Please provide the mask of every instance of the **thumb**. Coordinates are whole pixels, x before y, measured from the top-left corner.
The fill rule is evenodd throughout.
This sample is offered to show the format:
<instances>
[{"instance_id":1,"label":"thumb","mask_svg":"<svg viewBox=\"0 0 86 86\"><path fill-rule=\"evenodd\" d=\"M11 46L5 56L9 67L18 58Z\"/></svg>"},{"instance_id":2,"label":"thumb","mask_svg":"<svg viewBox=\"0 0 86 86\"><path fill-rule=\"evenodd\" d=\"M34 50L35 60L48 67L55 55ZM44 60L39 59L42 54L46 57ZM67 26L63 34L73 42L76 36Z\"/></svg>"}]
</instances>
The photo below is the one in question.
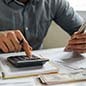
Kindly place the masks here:
<instances>
[{"instance_id":1,"label":"thumb","mask_svg":"<svg viewBox=\"0 0 86 86\"><path fill-rule=\"evenodd\" d=\"M78 37L81 33L82 32L78 31L76 33L75 31L71 38L72 39L77 39Z\"/></svg>"}]
</instances>

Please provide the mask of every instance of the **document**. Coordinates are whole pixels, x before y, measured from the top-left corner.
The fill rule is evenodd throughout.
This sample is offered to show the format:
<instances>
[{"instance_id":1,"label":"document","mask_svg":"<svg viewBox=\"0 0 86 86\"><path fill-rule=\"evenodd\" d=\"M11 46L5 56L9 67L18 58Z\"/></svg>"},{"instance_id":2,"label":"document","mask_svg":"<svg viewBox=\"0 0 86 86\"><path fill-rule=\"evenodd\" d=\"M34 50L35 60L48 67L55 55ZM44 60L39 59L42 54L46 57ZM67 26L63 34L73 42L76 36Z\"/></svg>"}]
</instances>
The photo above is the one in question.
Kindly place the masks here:
<instances>
[{"instance_id":1,"label":"document","mask_svg":"<svg viewBox=\"0 0 86 86\"><path fill-rule=\"evenodd\" d=\"M43 50L39 53L38 51L38 55L39 54L42 56L47 57L52 61L56 64L54 65L57 65L57 67L59 63L60 64L71 69L77 70L82 69L80 70L85 69L86 69L86 53L82 54L80 54L73 52L64 52L64 48L59 48L61 49L56 49L44 50L43 52Z\"/></svg>"},{"instance_id":2,"label":"document","mask_svg":"<svg viewBox=\"0 0 86 86\"><path fill-rule=\"evenodd\" d=\"M66 56L64 54L64 58L62 58L59 60L57 60L57 63L59 63L67 67L69 67L75 70L82 70L86 69L86 56L84 55L82 55L74 52Z\"/></svg>"},{"instance_id":3,"label":"document","mask_svg":"<svg viewBox=\"0 0 86 86\"><path fill-rule=\"evenodd\" d=\"M14 85L19 86L36 86L33 78L20 78L18 79L12 79L0 80L0 86L16 86Z\"/></svg>"}]
</instances>

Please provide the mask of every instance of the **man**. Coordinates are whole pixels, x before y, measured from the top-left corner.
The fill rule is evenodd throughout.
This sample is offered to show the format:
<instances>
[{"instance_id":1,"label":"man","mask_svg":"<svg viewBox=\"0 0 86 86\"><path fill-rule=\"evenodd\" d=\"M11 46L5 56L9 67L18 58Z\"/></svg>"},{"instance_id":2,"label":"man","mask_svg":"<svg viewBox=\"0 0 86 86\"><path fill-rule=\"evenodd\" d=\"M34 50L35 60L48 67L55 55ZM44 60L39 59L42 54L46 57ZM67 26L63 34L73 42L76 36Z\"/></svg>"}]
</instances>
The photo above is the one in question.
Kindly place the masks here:
<instances>
[{"instance_id":1,"label":"man","mask_svg":"<svg viewBox=\"0 0 86 86\"><path fill-rule=\"evenodd\" d=\"M83 23L79 15L75 12L74 11L67 1L63 0L0 0L0 49L4 52L17 52L21 50L21 49L25 50L25 51L28 56L32 54L31 53L32 48L34 49L38 49L40 48L44 38L46 35L49 27L52 21L52 20L56 22L59 25L67 32L71 35L73 35L74 32L78 31L79 28L82 24ZM70 40L68 45L66 49L64 50L74 50L77 52L86 52L86 43L85 38L86 40L86 34L84 33L82 34L78 32L74 34ZM75 38L79 37L78 38L78 39Z\"/></svg>"}]
</instances>

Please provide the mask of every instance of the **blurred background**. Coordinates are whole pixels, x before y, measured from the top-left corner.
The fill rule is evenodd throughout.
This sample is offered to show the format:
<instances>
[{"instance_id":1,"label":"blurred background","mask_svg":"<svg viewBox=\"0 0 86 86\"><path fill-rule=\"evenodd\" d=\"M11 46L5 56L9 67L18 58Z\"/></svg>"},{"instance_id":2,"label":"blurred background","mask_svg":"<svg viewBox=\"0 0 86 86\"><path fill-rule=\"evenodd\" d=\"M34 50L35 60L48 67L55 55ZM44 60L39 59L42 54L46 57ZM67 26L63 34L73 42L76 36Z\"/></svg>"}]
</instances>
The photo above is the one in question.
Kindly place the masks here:
<instances>
[{"instance_id":1,"label":"blurred background","mask_svg":"<svg viewBox=\"0 0 86 86\"><path fill-rule=\"evenodd\" d=\"M66 44L67 46L67 43L70 37L67 33L62 30L61 27L60 27L53 22L52 23L50 27L47 35L44 40L43 44L43 48L48 49L46 48L51 48L64 47ZM74 9L76 11L85 19L86 19L86 0L67 0Z\"/></svg>"}]
</instances>

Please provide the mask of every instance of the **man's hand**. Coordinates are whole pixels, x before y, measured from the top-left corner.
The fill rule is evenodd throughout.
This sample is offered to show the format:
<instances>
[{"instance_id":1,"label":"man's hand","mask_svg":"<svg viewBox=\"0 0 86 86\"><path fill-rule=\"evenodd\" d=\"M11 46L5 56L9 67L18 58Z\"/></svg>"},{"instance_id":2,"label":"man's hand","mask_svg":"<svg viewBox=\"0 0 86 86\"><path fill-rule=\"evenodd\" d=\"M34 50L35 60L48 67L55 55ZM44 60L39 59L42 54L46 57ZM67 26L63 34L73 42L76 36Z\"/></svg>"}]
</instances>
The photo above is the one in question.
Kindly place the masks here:
<instances>
[{"instance_id":1,"label":"man's hand","mask_svg":"<svg viewBox=\"0 0 86 86\"><path fill-rule=\"evenodd\" d=\"M18 30L13 31L15 30L11 31L6 31L0 32L0 50L1 50L6 53L11 52L17 52L21 50L22 48L24 50L27 56L31 56L32 52L31 54L32 50L32 48L28 43L21 32ZM21 40L23 40L23 43L20 43Z\"/></svg>"},{"instance_id":2,"label":"man's hand","mask_svg":"<svg viewBox=\"0 0 86 86\"><path fill-rule=\"evenodd\" d=\"M75 32L69 41L67 47L66 45L65 51L72 51L80 53L86 53L86 33L81 33L78 31L76 32Z\"/></svg>"}]
</instances>

